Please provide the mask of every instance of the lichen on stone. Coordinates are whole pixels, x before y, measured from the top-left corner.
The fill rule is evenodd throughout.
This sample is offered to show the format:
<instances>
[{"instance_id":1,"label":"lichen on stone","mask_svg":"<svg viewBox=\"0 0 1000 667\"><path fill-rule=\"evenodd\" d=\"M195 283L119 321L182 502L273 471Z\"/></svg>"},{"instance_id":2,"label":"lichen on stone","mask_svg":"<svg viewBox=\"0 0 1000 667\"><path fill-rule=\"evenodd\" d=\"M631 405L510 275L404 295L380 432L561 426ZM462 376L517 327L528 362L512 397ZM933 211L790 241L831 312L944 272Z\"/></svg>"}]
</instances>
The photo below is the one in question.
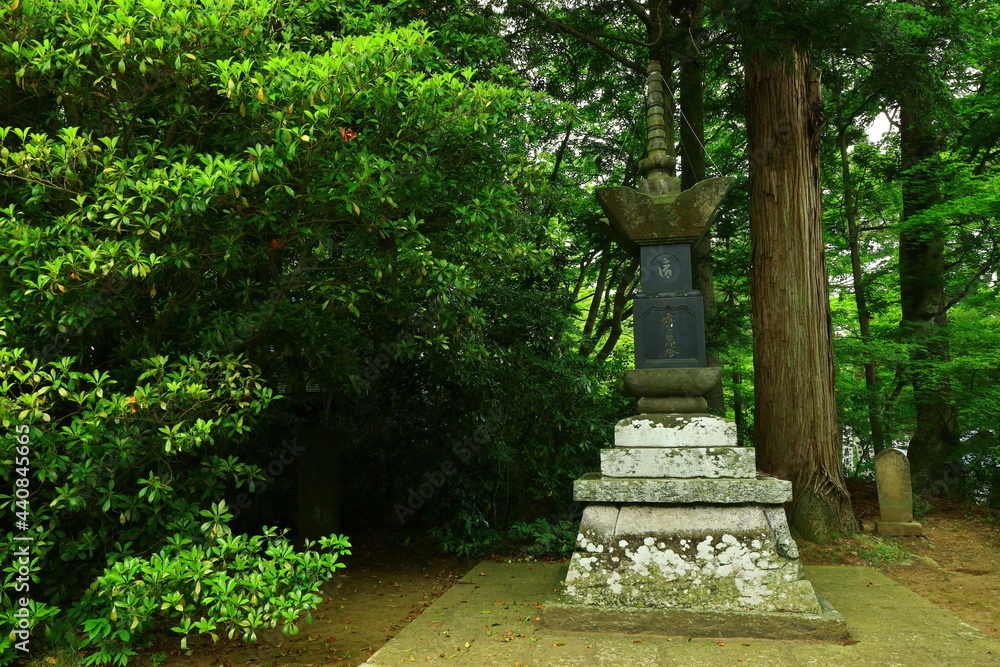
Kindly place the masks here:
<instances>
[{"instance_id":1,"label":"lichen on stone","mask_svg":"<svg viewBox=\"0 0 1000 667\"><path fill-rule=\"evenodd\" d=\"M782 558L766 533L752 532L738 535L726 532L717 536L707 535L697 543L695 553L690 553L691 538L673 539L666 536L644 536L618 540L624 556L613 556L597 550L600 545L580 542L589 556L576 552L571 560L566 582L574 585L565 589L565 594L581 603L655 607L682 607L727 610L800 611L814 612L819 608L810 584L802 581L798 562Z\"/></svg>"}]
</instances>

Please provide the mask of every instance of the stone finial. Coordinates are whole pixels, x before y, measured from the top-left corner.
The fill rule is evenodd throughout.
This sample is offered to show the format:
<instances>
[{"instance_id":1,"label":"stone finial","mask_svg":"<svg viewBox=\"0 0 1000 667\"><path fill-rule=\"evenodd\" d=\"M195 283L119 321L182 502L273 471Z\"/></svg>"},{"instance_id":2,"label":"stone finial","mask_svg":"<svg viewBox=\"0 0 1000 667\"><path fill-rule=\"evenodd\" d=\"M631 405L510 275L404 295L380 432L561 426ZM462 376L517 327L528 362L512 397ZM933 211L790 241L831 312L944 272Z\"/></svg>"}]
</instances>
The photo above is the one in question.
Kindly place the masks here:
<instances>
[{"instance_id":1,"label":"stone finial","mask_svg":"<svg viewBox=\"0 0 1000 667\"><path fill-rule=\"evenodd\" d=\"M679 184L674 175L676 160L674 155L673 142L666 129L673 124L668 122L672 117L672 105L664 93L663 78L659 62L651 61L648 66L646 102L647 110L647 157L640 161L638 168L640 174L647 182L640 185L640 189L651 195L666 194L676 194L679 190Z\"/></svg>"}]
</instances>

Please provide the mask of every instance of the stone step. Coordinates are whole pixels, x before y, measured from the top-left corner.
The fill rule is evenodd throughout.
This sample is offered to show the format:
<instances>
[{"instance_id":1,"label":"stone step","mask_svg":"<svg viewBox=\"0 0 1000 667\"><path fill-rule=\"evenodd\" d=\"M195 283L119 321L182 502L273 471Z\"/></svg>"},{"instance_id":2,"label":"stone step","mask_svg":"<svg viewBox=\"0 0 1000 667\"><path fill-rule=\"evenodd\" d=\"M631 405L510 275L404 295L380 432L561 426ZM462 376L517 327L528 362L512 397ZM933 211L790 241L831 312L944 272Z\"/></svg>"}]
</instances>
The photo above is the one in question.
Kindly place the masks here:
<instances>
[{"instance_id":1,"label":"stone step","mask_svg":"<svg viewBox=\"0 0 1000 667\"><path fill-rule=\"evenodd\" d=\"M601 473L606 476L628 478L656 478L660 477L679 478L756 478L755 449L739 447L617 447L601 450Z\"/></svg>"},{"instance_id":2,"label":"stone step","mask_svg":"<svg viewBox=\"0 0 1000 667\"><path fill-rule=\"evenodd\" d=\"M615 427L615 446L620 447L733 447L737 446L735 422L707 414L656 414L650 413L629 417L618 422Z\"/></svg>"},{"instance_id":3,"label":"stone step","mask_svg":"<svg viewBox=\"0 0 1000 667\"><path fill-rule=\"evenodd\" d=\"M689 503L722 504L756 503L765 504L782 504L792 500L792 485L790 481L760 475L754 479L662 478L620 478L603 476L599 473L589 473L574 482L574 500L583 502L676 504Z\"/></svg>"}]
</instances>

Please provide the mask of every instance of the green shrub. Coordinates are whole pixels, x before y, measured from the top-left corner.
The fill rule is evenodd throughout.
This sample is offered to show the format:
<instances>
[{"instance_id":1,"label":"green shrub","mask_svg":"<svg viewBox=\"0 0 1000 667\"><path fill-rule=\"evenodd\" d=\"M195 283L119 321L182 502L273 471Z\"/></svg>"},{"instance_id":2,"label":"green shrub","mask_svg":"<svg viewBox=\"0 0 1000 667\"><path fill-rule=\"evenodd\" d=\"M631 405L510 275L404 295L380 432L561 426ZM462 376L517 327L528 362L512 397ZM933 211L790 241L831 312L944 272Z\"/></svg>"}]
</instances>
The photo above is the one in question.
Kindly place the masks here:
<instances>
[{"instance_id":1,"label":"green shrub","mask_svg":"<svg viewBox=\"0 0 1000 667\"><path fill-rule=\"evenodd\" d=\"M550 556L564 556L573 551L579 526L579 521L538 518L531 522L520 521L513 523L509 532L511 538L517 542L526 543L523 549L525 553L533 557Z\"/></svg>"},{"instance_id":2,"label":"green shrub","mask_svg":"<svg viewBox=\"0 0 1000 667\"><path fill-rule=\"evenodd\" d=\"M210 519L202 526L207 538L201 545L181 536L171 539L168 545L148 558L129 557L112 564L68 613L82 629L80 647L91 652L82 664L124 663L124 658L136 654L130 645L144 633L168 629L181 635L180 648L186 649L189 636L206 633L215 642L222 636L255 642L257 629L281 627L283 632L294 635L299 631L296 622L322 601L318 588L344 565L338 561L339 556L351 553L345 537L333 536L319 540L320 551L296 552L285 537L269 527L260 536L232 535L225 524L230 518L222 502L203 514Z\"/></svg>"}]
</instances>

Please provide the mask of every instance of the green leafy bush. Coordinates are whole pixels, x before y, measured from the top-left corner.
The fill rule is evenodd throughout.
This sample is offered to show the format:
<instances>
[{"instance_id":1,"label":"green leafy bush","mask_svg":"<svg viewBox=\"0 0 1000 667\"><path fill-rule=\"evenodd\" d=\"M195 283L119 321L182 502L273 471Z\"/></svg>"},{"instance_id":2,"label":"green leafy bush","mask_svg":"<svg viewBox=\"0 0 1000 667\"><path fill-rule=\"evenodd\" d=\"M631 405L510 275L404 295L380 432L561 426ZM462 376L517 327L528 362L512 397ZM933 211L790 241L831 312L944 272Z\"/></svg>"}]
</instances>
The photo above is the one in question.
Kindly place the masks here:
<instances>
[{"instance_id":1,"label":"green leafy bush","mask_svg":"<svg viewBox=\"0 0 1000 667\"><path fill-rule=\"evenodd\" d=\"M468 558L477 558L500 554L524 554L531 557L560 557L568 555L574 547L579 525L579 519L561 519L541 517L529 521L519 520L514 522L505 530L491 527L483 521L477 522L468 521L464 525L455 520L431 529L430 535L444 551Z\"/></svg>"},{"instance_id":2,"label":"green leafy bush","mask_svg":"<svg viewBox=\"0 0 1000 667\"><path fill-rule=\"evenodd\" d=\"M325 391L344 391L376 332L433 303L446 303L435 325L401 353L449 347L449 334L481 317L467 296L495 269L539 265L547 252L521 233L532 221L515 204L545 178L518 148L531 124L514 117L539 97L443 62L426 24L388 25L375 14L317 0L55 0L0 6L0 265L0 418L5 429L26 428L31 460L22 476L9 463L21 457L12 438L0 441L0 511L14 511L19 480L29 484L33 636L91 651L88 661L125 663L138 633L157 628L252 636L254 628L280 623L287 629L313 601L314 586L337 565L327 555L295 552L272 532L250 539L227 534L220 499L260 483L260 469L245 462L245 450L264 435L255 431L279 397L271 388L321 382ZM9 538L0 544L5 588L18 576ZM135 575L145 582L141 590L116 589L116 580ZM16 601L4 592L0 612L9 617ZM13 657L9 638L0 638L4 661ZM195 559L215 561L210 574Z\"/></svg>"},{"instance_id":3,"label":"green leafy bush","mask_svg":"<svg viewBox=\"0 0 1000 667\"><path fill-rule=\"evenodd\" d=\"M511 539L527 544L523 547L525 553L533 557L548 556L564 556L573 551L579 526L579 521L538 518L531 522L520 521L513 524L510 530Z\"/></svg>"},{"instance_id":4,"label":"green leafy bush","mask_svg":"<svg viewBox=\"0 0 1000 667\"><path fill-rule=\"evenodd\" d=\"M145 632L167 628L181 635L180 648L186 649L189 635L208 634L215 642L222 636L255 642L257 629L281 626L284 633L295 634L299 631L296 622L322 601L318 588L343 565L337 557L351 553L346 538L335 536L319 540L320 551L296 552L288 541L274 529L265 529L261 536L232 535L225 523L230 517L221 503L201 513L210 519L202 527L207 539L200 545L187 538L174 537L167 546L148 558L129 557L112 564L69 612L83 628L81 648L95 651L84 660L84 664L124 663L123 658L136 654L129 645Z\"/></svg>"}]
</instances>

